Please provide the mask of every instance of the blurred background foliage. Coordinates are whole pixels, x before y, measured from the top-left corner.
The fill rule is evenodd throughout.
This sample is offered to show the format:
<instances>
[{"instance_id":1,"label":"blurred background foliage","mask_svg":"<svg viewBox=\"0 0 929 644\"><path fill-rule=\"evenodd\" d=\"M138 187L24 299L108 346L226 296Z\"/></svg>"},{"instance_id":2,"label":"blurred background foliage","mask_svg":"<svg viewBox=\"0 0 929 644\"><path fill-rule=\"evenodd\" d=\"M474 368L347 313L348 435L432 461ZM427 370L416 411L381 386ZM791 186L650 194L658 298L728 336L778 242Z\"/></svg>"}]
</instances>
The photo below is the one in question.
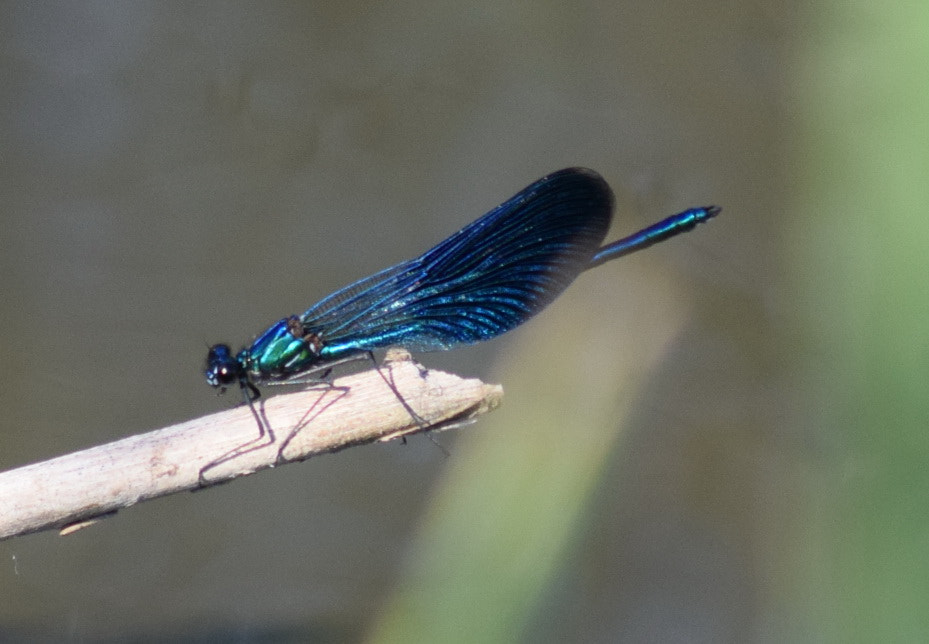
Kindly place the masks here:
<instances>
[{"instance_id":1,"label":"blurred background foliage","mask_svg":"<svg viewBox=\"0 0 929 644\"><path fill-rule=\"evenodd\" d=\"M618 193L613 239L689 206L719 203L724 214L690 234L583 276L554 305L520 330L482 346L420 357L425 364L504 384L505 406L476 425L437 436L450 456L425 439L354 449L210 490L148 503L65 539L46 533L0 543L0 638L432 642L589 641L919 641L929 636L923 605L929 600L927 494L927 279L927 9L919 5L626 2L456 3L407 0L393 3L3 3L0 7L0 175L5 211L0 223L4 384L0 468L6 469L201 415L237 402L213 396L201 377L208 342L245 343L270 322L303 309L338 286L419 253L545 173L573 164L597 168Z\"/></svg>"}]
</instances>

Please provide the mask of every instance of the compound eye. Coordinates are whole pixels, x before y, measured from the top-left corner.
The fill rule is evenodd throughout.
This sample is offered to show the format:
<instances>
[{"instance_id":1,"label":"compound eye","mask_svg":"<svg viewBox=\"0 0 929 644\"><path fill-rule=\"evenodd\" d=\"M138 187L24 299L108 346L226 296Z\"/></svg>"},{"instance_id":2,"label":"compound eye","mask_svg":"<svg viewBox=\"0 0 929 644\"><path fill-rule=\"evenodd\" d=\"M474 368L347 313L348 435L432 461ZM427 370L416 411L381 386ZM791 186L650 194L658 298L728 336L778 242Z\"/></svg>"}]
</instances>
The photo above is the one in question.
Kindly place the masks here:
<instances>
[{"instance_id":1,"label":"compound eye","mask_svg":"<svg viewBox=\"0 0 929 644\"><path fill-rule=\"evenodd\" d=\"M210 384L215 387L232 384L236 379L236 375L229 369L225 367L222 367L206 371L206 376L209 383Z\"/></svg>"},{"instance_id":2,"label":"compound eye","mask_svg":"<svg viewBox=\"0 0 929 644\"><path fill-rule=\"evenodd\" d=\"M205 376L208 383L214 387L223 387L231 384L238 380L242 371L241 365L232 355L231 351L227 345L214 345L209 350L206 362Z\"/></svg>"}]
</instances>

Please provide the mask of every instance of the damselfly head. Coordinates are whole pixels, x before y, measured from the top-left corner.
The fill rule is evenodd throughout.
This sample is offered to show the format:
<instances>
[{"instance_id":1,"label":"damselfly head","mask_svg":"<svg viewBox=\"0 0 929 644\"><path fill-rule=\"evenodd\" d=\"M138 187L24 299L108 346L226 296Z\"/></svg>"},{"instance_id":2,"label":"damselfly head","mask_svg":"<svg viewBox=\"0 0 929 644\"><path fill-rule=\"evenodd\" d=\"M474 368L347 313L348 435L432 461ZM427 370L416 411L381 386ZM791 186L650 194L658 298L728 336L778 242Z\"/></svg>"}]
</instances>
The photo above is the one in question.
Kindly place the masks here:
<instances>
[{"instance_id":1,"label":"damselfly head","mask_svg":"<svg viewBox=\"0 0 929 644\"><path fill-rule=\"evenodd\" d=\"M232 352L229 346L224 344L218 344L210 347L206 361L206 367L205 374L208 384L214 387L225 387L240 380L242 372L242 366Z\"/></svg>"}]
</instances>

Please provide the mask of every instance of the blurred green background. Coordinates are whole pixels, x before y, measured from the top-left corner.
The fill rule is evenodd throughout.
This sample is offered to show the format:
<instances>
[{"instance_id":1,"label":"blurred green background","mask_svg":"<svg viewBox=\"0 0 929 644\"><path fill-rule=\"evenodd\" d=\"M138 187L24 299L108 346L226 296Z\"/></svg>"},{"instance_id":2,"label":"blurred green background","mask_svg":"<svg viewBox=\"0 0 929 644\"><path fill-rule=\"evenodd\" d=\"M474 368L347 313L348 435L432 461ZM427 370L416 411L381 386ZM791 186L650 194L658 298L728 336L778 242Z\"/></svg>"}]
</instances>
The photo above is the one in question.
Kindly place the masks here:
<instances>
[{"instance_id":1,"label":"blurred green background","mask_svg":"<svg viewBox=\"0 0 929 644\"><path fill-rule=\"evenodd\" d=\"M236 397L217 398L202 380L202 361L209 342L245 343L265 326L359 277L418 254L546 172L576 164L598 169L618 193L612 239L690 206L719 203L724 214L692 233L584 275L543 314L516 332L482 346L418 357L426 364L505 385L504 406L476 425L438 436L449 457L427 439L353 449L209 490L147 503L62 540L51 532L0 542L0 639L384 642L776 642L919 641L929 638L929 468L927 234L929 8L918 5L637 2L446 3L409 1L389 3L3 3L0 7L0 160L3 362L1 470L227 408Z\"/></svg>"}]
</instances>

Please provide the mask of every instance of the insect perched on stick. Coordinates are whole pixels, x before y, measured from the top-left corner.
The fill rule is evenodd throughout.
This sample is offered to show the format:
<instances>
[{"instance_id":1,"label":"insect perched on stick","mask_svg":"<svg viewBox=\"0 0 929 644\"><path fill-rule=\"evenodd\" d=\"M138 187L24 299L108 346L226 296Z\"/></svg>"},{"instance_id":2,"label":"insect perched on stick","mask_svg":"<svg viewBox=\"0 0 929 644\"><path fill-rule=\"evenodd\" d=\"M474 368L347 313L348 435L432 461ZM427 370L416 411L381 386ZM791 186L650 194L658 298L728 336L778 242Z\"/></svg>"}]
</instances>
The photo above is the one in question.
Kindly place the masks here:
<instances>
[{"instance_id":1,"label":"insect perched on stick","mask_svg":"<svg viewBox=\"0 0 929 644\"><path fill-rule=\"evenodd\" d=\"M424 352L450 349L494 338L522 324L554 300L581 272L693 229L721 212L718 206L693 208L667 218L619 241L601 246L612 220L613 192L600 174L586 168L569 168L545 176L417 258L395 265L333 293L299 315L290 315L273 324L249 346L234 354L227 344L215 344L209 349L205 377L211 386L224 388L238 382L249 405L260 396L258 384L325 379L332 366L364 358L373 359L373 350L393 346Z\"/></svg>"}]
</instances>

